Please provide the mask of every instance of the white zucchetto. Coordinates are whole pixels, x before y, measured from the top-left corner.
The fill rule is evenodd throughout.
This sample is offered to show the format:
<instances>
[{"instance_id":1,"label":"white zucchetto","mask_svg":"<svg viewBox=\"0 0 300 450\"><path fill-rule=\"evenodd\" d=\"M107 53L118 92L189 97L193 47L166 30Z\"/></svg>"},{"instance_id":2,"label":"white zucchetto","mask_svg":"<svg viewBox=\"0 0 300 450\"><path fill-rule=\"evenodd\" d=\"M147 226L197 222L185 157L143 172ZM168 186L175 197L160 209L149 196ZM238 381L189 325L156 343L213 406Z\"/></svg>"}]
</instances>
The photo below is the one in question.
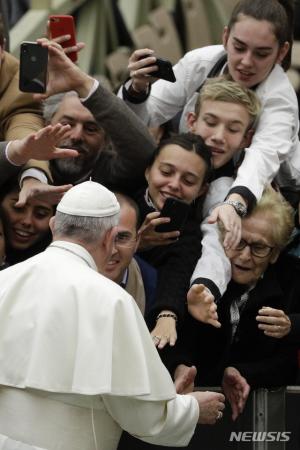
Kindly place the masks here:
<instances>
[{"instance_id":1,"label":"white zucchetto","mask_svg":"<svg viewBox=\"0 0 300 450\"><path fill-rule=\"evenodd\" d=\"M120 207L115 195L101 184L93 181L86 181L75 186L65 193L63 197L57 206L57 211L70 215L92 217L107 217L112 216L119 212Z\"/></svg>"}]
</instances>

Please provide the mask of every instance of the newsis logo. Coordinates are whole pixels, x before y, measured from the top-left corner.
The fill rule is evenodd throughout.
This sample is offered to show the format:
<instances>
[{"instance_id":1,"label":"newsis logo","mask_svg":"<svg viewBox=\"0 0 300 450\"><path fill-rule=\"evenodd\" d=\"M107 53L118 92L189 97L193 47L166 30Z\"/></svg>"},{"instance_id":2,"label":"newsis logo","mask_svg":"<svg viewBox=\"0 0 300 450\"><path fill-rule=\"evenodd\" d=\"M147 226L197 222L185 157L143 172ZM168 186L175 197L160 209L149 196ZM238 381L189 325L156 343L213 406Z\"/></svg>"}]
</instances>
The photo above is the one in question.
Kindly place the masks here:
<instances>
[{"instance_id":1,"label":"newsis logo","mask_svg":"<svg viewBox=\"0 0 300 450\"><path fill-rule=\"evenodd\" d=\"M249 431L243 432L231 432L230 436L229 441L244 442L288 442L291 437L291 432L255 432Z\"/></svg>"}]
</instances>

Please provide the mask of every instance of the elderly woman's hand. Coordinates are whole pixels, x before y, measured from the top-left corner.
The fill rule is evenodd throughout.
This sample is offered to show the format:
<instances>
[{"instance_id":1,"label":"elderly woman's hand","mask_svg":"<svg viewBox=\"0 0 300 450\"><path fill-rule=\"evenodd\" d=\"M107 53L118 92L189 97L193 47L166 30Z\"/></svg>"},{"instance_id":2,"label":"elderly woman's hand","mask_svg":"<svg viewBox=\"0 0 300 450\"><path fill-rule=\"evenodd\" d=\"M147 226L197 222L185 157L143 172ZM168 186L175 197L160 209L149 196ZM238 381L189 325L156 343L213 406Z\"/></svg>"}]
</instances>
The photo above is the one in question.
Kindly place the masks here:
<instances>
[{"instance_id":1,"label":"elderly woman's hand","mask_svg":"<svg viewBox=\"0 0 300 450\"><path fill-rule=\"evenodd\" d=\"M285 336L290 333L291 327L291 322L288 316L281 310L269 307L262 307L258 312L256 319L259 323L258 328L262 330L265 335L276 338L281 338Z\"/></svg>"}]
</instances>

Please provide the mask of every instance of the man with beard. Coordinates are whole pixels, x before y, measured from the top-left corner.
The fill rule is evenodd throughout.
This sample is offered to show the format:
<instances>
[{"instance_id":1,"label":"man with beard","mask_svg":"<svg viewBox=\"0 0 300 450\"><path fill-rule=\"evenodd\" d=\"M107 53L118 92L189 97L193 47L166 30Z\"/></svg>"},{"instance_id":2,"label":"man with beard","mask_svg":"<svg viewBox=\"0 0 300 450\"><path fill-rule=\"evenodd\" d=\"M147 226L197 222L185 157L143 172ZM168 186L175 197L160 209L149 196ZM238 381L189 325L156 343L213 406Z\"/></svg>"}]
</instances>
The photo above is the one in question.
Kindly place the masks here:
<instances>
[{"instance_id":1,"label":"man with beard","mask_svg":"<svg viewBox=\"0 0 300 450\"><path fill-rule=\"evenodd\" d=\"M139 189L144 182L144 172L155 145L147 128L126 105L124 102L74 65L71 70L66 71L65 66L58 69L54 57L49 65L49 79L48 88L52 94L70 89L74 86L76 91L51 96L45 103L44 112L44 117L47 124L71 124L70 136L59 144L59 148L69 148L78 150L79 157L66 159L60 164L50 163L51 176L36 169L24 172L21 179L23 186L20 196L20 205L33 195L39 193L50 198L52 194L53 201L57 200L56 194L60 194L69 189L70 185L77 184L90 178L105 185L111 190L124 192L129 194ZM82 86L92 79L93 83L91 90L83 90ZM75 78L80 76L80 84L75 85ZM80 91L84 91L85 98L80 97ZM55 186L51 186L46 183L52 182ZM130 134L127 130L133 130Z\"/></svg>"}]
</instances>

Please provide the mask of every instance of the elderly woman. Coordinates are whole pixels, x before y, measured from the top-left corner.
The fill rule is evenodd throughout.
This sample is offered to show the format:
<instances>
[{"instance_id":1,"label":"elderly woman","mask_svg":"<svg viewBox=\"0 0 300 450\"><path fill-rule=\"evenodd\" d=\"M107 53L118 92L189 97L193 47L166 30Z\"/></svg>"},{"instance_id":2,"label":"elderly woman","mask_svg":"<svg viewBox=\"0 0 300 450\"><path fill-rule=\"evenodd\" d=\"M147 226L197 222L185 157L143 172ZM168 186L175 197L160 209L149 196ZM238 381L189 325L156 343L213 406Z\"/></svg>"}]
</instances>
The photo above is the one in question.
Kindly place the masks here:
<instances>
[{"instance_id":1,"label":"elderly woman","mask_svg":"<svg viewBox=\"0 0 300 450\"><path fill-rule=\"evenodd\" d=\"M257 317L263 307L300 314L299 299L300 294L299 269L288 256L280 253L288 242L294 225L294 214L292 209L280 194L268 187L251 214L242 220L242 237L236 249L226 251L231 263L232 279L224 295L217 306L218 318L222 325L221 328L214 328L197 320L200 305L189 304L189 311L194 317L187 315L182 333L175 348L167 348L163 356L171 372L177 369L175 377L184 366L194 365L198 368L197 385L214 385L222 383L224 391L231 404L234 419L241 413L245 404L250 388L279 386L291 384L295 381L297 369L297 346L287 342L283 339L272 339L261 329ZM209 295L203 290L203 303L209 302Z\"/></svg>"}]
</instances>

